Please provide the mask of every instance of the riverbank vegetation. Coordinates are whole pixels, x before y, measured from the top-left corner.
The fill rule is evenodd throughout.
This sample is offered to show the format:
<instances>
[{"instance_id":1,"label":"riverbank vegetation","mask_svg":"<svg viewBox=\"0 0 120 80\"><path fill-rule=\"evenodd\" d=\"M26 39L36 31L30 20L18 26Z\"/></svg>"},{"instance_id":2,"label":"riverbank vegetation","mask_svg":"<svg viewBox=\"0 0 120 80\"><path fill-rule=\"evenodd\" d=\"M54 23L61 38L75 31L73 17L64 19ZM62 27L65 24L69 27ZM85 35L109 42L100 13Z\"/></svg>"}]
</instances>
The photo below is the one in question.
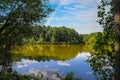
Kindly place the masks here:
<instances>
[{"instance_id":1,"label":"riverbank vegetation","mask_svg":"<svg viewBox=\"0 0 120 80\"><path fill-rule=\"evenodd\" d=\"M89 34L85 34L81 35L83 36L83 41L85 42L85 46L91 48L92 51L93 49L93 53L98 54L111 55L111 56L114 55L114 33L112 32L108 32L102 31L104 32L98 32Z\"/></svg>"}]
</instances>

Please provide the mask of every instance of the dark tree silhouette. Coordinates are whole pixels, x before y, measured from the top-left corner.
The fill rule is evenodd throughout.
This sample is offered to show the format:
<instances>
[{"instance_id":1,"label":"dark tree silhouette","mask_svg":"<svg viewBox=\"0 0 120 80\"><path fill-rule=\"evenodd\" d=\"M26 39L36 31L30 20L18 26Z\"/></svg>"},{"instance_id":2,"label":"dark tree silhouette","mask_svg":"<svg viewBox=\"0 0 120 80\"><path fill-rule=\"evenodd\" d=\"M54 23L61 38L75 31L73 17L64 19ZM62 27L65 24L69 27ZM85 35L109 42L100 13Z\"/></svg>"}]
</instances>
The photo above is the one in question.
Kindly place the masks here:
<instances>
[{"instance_id":1,"label":"dark tree silhouette","mask_svg":"<svg viewBox=\"0 0 120 80\"><path fill-rule=\"evenodd\" d=\"M120 0L114 0L115 10L114 22L115 32L115 54L116 52L115 61L115 78L116 80L120 80Z\"/></svg>"}]
</instances>

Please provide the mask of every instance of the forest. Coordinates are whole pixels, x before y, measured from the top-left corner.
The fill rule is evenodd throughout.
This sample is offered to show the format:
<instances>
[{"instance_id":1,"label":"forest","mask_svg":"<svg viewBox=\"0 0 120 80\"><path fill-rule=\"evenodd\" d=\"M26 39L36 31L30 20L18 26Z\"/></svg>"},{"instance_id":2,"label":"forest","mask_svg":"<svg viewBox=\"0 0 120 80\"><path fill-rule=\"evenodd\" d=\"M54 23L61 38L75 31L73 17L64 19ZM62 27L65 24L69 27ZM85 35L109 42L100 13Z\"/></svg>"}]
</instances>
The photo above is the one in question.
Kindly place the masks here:
<instances>
[{"instance_id":1,"label":"forest","mask_svg":"<svg viewBox=\"0 0 120 80\"><path fill-rule=\"evenodd\" d=\"M37 43L63 43L78 44L83 44L84 42L83 41L82 34L81 36L78 32L71 28L68 28L64 26L60 27L56 27L44 26L35 26L37 27L32 27L33 29L31 30L35 31L33 33L34 36L27 38L23 38L23 42L24 44L27 43L32 43L30 44Z\"/></svg>"}]
</instances>

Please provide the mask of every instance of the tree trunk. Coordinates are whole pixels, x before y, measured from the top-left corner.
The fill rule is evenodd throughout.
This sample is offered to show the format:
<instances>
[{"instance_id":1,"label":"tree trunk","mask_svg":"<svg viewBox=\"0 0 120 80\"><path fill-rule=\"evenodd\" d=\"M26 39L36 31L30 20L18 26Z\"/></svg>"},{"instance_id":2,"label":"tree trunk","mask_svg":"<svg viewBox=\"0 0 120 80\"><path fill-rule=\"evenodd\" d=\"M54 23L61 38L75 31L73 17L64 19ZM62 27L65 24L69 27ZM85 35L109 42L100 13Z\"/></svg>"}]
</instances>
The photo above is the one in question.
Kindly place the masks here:
<instances>
[{"instance_id":1,"label":"tree trunk","mask_svg":"<svg viewBox=\"0 0 120 80\"><path fill-rule=\"evenodd\" d=\"M115 54L116 52L115 57L115 80L120 80L120 0L114 0L115 6L115 13L114 20L115 26L114 24L115 28Z\"/></svg>"}]
</instances>

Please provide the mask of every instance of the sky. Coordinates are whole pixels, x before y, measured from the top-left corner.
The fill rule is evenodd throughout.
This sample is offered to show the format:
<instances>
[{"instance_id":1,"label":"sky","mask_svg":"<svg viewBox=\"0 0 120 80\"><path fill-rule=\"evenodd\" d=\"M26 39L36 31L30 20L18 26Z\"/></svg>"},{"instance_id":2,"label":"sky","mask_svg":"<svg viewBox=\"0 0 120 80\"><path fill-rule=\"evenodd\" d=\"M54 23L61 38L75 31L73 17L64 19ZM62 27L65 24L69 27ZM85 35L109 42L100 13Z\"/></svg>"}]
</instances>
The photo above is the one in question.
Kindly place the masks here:
<instances>
[{"instance_id":1,"label":"sky","mask_svg":"<svg viewBox=\"0 0 120 80\"><path fill-rule=\"evenodd\" d=\"M97 17L97 5L99 4L99 0L50 0L50 2L49 2L51 7L54 8L55 11L53 12L52 13L50 16L47 20L46 25L49 25L54 27L55 26L57 27L64 26L75 29L78 33L83 34L89 34L89 33L102 31L102 27L97 23L98 18Z\"/></svg>"}]
</instances>

